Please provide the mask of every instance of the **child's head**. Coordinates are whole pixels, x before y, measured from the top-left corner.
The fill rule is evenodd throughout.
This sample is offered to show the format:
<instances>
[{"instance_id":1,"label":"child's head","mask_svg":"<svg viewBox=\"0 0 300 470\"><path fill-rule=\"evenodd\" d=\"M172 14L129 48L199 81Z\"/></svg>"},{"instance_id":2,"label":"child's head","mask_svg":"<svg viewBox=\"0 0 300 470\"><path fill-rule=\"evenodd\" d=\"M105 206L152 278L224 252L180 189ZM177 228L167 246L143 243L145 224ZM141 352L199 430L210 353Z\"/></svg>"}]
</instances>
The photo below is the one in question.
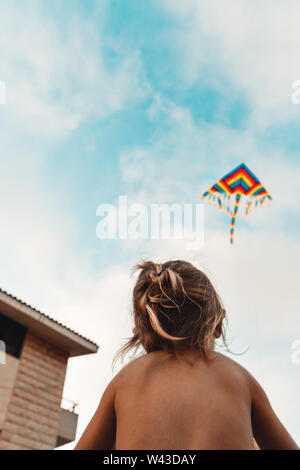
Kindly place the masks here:
<instances>
[{"instance_id":1,"label":"child's head","mask_svg":"<svg viewBox=\"0 0 300 470\"><path fill-rule=\"evenodd\" d=\"M207 357L208 352L212 346L214 338L222 336L224 340L223 322L225 315L225 311L219 298L212 284L204 273L188 262L177 260L159 264L149 261L137 265L136 269L140 271L133 293L133 311L135 324L132 337L121 350L121 354L125 353L132 348L137 348L141 345L148 352L165 350L178 355L183 352L190 350L198 351L203 357Z\"/></svg>"}]
</instances>

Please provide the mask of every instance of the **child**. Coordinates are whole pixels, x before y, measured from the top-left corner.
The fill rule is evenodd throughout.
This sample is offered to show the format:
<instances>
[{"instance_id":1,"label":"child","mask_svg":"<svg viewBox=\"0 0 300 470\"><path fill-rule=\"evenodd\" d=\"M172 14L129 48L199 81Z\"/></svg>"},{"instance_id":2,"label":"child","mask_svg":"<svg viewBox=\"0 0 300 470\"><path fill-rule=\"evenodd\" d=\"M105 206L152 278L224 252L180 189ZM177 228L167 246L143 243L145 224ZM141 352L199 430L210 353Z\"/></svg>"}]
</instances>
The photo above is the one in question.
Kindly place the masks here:
<instances>
[{"instance_id":1,"label":"child","mask_svg":"<svg viewBox=\"0 0 300 470\"><path fill-rule=\"evenodd\" d=\"M133 348L143 347L146 353L124 367L106 388L95 414L77 445L76 449L156 450L161 449L167 450L222 449L254 449L254 437L260 449L299 449L276 416L262 388L246 370L234 361L214 351L214 341L221 336L225 342L223 327L225 311L215 290L206 275L191 264L184 261L170 261L163 264L145 262L137 266L140 272L133 294L134 326L133 335L117 355L122 355Z\"/></svg>"}]
</instances>

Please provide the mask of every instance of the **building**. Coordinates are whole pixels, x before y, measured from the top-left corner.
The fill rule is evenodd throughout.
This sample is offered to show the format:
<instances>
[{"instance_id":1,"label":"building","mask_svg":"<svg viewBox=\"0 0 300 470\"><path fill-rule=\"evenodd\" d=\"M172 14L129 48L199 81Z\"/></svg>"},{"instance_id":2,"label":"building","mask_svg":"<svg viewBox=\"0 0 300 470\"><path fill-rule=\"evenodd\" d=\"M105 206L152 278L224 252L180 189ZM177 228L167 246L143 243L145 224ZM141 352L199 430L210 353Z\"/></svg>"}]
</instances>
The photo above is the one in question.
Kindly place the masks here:
<instances>
[{"instance_id":1,"label":"building","mask_svg":"<svg viewBox=\"0 0 300 470\"><path fill-rule=\"evenodd\" d=\"M71 409L61 408L63 390L68 358L97 352L98 348L96 344L0 289L0 444L0 449L21 450L35 449L48 450L73 441L75 438L78 416L75 412L75 405Z\"/></svg>"}]
</instances>

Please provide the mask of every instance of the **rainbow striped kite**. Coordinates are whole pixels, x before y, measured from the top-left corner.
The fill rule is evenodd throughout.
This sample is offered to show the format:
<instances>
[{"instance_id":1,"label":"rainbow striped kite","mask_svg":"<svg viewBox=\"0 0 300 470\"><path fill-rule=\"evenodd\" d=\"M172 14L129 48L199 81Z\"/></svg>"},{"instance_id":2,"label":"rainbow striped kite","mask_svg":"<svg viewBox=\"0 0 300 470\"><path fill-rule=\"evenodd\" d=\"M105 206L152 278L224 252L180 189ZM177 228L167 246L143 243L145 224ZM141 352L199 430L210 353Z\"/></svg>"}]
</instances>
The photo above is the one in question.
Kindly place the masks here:
<instances>
[{"instance_id":1,"label":"rainbow striped kite","mask_svg":"<svg viewBox=\"0 0 300 470\"><path fill-rule=\"evenodd\" d=\"M258 179L243 162L242 164L236 168L221 179L207 191L203 194L202 199L207 198L209 202L217 204L219 208L231 216L230 237L231 244L233 244L236 218L242 196L246 197L245 215L249 214L251 207L261 205L267 200L272 201L271 197ZM234 206L232 203L234 200Z\"/></svg>"}]
</instances>

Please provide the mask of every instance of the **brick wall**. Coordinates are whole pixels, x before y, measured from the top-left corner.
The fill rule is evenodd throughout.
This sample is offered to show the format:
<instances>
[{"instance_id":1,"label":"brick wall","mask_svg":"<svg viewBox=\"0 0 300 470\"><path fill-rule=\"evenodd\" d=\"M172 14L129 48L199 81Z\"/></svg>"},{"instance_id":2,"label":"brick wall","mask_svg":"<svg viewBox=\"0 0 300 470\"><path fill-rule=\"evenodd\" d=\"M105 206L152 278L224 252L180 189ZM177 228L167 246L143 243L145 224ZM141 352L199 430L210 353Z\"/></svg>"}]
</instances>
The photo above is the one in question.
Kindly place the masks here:
<instances>
[{"instance_id":1,"label":"brick wall","mask_svg":"<svg viewBox=\"0 0 300 470\"><path fill-rule=\"evenodd\" d=\"M13 389L0 436L0 449L38 449L42 450L53 449L56 445L60 416L60 407L68 358L64 353L53 346L36 337L29 332L26 336Z\"/></svg>"}]
</instances>

